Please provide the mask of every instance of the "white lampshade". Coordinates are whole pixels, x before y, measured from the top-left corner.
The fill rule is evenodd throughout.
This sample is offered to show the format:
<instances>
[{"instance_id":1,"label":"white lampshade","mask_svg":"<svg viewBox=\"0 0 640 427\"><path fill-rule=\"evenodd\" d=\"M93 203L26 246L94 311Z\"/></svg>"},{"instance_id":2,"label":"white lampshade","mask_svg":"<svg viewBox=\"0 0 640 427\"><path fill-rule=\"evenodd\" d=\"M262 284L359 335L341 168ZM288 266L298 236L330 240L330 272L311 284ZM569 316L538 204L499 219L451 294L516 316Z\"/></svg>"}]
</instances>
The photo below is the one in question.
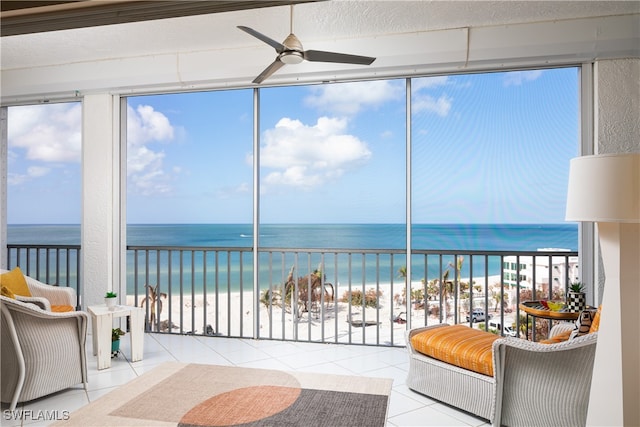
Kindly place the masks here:
<instances>
[{"instance_id":1,"label":"white lampshade","mask_svg":"<svg viewBox=\"0 0 640 427\"><path fill-rule=\"evenodd\" d=\"M640 153L637 154L609 154L577 157L571 160L570 165L566 212L566 221L612 222L640 223Z\"/></svg>"}]
</instances>

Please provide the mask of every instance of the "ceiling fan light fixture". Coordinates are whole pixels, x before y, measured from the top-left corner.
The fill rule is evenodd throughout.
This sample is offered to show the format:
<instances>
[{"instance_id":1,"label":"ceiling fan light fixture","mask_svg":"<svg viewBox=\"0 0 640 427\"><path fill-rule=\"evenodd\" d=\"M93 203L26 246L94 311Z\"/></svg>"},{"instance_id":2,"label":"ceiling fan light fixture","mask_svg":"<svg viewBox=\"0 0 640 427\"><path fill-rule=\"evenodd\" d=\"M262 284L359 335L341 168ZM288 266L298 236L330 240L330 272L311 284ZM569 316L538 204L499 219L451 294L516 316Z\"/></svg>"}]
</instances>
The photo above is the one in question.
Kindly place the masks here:
<instances>
[{"instance_id":1,"label":"ceiling fan light fixture","mask_svg":"<svg viewBox=\"0 0 640 427\"><path fill-rule=\"evenodd\" d=\"M279 56L280 61L284 63L285 64L292 65L301 63L304 59L302 52L290 51L288 52L284 52Z\"/></svg>"}]
</instances>

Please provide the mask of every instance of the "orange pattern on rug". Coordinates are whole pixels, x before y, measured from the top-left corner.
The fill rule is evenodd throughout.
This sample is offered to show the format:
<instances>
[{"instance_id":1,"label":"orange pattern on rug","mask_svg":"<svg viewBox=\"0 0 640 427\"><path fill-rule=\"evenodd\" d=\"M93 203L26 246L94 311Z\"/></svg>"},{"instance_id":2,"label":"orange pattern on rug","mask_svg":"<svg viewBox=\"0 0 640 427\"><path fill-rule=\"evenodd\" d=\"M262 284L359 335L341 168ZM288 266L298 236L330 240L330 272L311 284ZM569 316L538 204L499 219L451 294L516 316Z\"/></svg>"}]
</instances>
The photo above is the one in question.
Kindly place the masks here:
<instances>
[{"instance_id":1,"label":"orange pattern on rug","mask_svg":"<svg viewBox=\"0 0 640 427\"><path fill-rule=\"evenodd\" d=\"M260 420L276 414L291 406L298 398L301 392L300 388L273 386L258 386L238 389L215 396L195 406L180 421L180 425L205 426L225 426L248 423Z\"/></svg>"}]
</instances>

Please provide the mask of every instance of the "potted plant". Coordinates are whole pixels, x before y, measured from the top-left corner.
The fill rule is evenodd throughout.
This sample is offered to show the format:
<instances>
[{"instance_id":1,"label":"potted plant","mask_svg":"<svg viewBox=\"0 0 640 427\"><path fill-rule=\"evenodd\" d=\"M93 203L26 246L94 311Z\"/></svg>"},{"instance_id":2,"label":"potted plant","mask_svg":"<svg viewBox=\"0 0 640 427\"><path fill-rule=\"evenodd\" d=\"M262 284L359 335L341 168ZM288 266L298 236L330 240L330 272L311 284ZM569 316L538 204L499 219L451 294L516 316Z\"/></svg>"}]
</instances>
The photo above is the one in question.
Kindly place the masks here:
<instances>
[{"instance_id":1,"label":"potted plant","mask_svg":"<svg viewBox=\"0 0 640 427\"><path fill-rule=\"evenodd\" d=\"M116 357L118 352L119 352L120 341L120 337L124 335L126 333L119 328L115 328L113 329L112 330L112 342L111 351L112 357Z\"/></svg>"},{"instance_id":2,"label":"potted plant","mask_svg":"<svg viewBox=\"0 0 640 427\"><path fill-rule=\"evenodd\" d=\"M105 303L107 307L110 311L114 311L116 304L116 300L117 294L113 292L109 291L108 291L105 296Z\"/></svg>"},{"instance_id":3,"label":"potted plant","mask_svg":"<svg viewBox=\"0 0 640 427\"><path fill-rule=\"evenodd\" d=\"M568 311L573 312L578 312L583 310L586 306L586 295L584 291L584 284L580 282L572 282L569 287L569 291L567 294L567 307Z\"/></svg>"}]
</instances>

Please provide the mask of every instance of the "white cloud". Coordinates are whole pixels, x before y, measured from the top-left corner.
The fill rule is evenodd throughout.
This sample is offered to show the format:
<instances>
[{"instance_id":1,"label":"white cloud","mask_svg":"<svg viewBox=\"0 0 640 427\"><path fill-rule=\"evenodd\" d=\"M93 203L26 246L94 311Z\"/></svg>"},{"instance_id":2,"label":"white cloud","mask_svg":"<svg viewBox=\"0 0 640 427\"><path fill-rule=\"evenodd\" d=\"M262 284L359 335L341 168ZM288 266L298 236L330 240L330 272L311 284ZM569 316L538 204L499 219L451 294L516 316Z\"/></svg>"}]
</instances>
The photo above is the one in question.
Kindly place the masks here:
<instances>
[{"instance_id":1,"label":"white cloud","mask_svg":"<svg viewBox=\"0 0 640 427\"><path fill-rule=\"evenodd\" d=\"M174 137L174 129L167 117L163 114L146 105L139 105L135 110L129 105L127 109L128 114L127 119L127 173L131 190L144 195L169 193L172 189L171 183L172 175L164 171L164 164L165 152L152 150L149 145L155 142L170 142ZM174 168L173 173L179 173L179 170Z\"/></svg>"},{"instance_id":2,"label":"white cloud","mask_svg":"<svg viewBox=\"0 0 640 427\"><path fill-rule=\"evenodd\" d=\"M8 139L10 143L10 148L20 148L25 150L25 158L32 161L64 163L79 163L81 156L81 103L63 103L53 104L9 107L8 130Z\"/></svg>"},{"instance_id":3,"label":"white cloud","mask_svg":"<svg viewBox=\"0 0 640 427\"><path fill-rule=\"evenodd\" d=\"M425 112L429 112L434 113L442 117L444 117L448 115L451 109L453 98L449 97L445 94L441 95L438 99L426 94L414 94L412 102L412 110L414 113Z\"/></svg>"},{"instance_id":4,"label":"white cloud","mask_svg":"<svg viewBox=\"0 0 640 427\"><path fill-rule=\"evenodd\" d=\"M448 76L435 76L433 77L415 78L411 80L411 87L413 93L418 92L424 89L430 89L449 84Z\"/></svg>"},{"instance_id":5,"label":"white cloud","mask_svg":"<svg viewBox=\"0 0 640 427\"><path fill-rule=\"evenodd\" d=\"M349 170L367 161L372 154L367 145L356 137L345 133L347 125L346 119L320 117L315 125L307 126L297 120L282 118L274 128L264 132L260 158L262 167L273 169L263 179L262 184L268 188L274 186L290 186L308 190L341 176Z\"/></svg>"},{"instance_id":6,"label":"white cloud","mask_svg":"<svg viewBox=\"0 0 640 427\"><path fill-rule=\"evenodd\" d=\"M543 74L543 70L532 70L528 71L515 71L506 73L504 77L503 84L505 87L510 86L518 86L523 84L524 82L533 81L539 78Z\"/></svg>"},{"instance_id":7,"label":"white cloud","mask_svg":"<svg viewBox=\"0 0 640 427\"><path fill-rule=\"evenodd\" d=\"M8 173L8 185L18 185L39 177L46 176L51 170L50 168L38 166L31 166L27 168L27 174Z\"/></svg>"},{"instance_id":8,"label":"white cloud","mask_svg":"<svg viewBox=\"0 0 640 427\"><path fill-rule=\"evenodd\" d=\"M135 110L130 106L128 106L127 128L128 144L136 146L150 142L171 141L174 137L174 129L165 115L160 112L154 110L153 106L143 105L139 105Z\"/></svg>"},{"instance_id":9,"label":"white cloud","mask_svg":"<svg viewBox=\"0 0 640 427\"><path fill-rule=\"evenodd\" d=\"M40 105L13 107L9 108L8 130L9 156L12 162L18 162L23 157L30 162L25 173L10 173L7 178L10 185L23 183L47 175L52 169L41 164L51 164L55 167L60 167L60 163L79 163L81 158L82 134L82 108L80 103L61 103ZM135 189L144 194L163 193L170 191L171 187L169 183L172 177L165 173L163 163L165 155L163 151L155 151L148 146L153 143L171 141L174 137L174 129L165 115L155 110L151 106L141 105L134 109L128 106L128 151L127 155L129 179ZM174 174L180 171L173 170Z\"/></svg>"},{"instance_id":10,"label":"white cloud","mask_svg":"<svg viewBox=\"0 0 640 427\"><path fill-rule=\"evenodd\" d=\"M227 186L216 189L215 193L215 197L221 199L231 199L236 197L237 195L250 193L251 189L252 188L250 184L245 182L246 183L241 183L235 186Z\"/></svg>"},{"instance_id":11,"label":"white cloud","mask_svg":"<svg viewBox=\"0 0 640 427\"><path fill-rule=\"evenodd\" d=\"M353 115L359 112L363 108L370 106L377 107L387 101L397 99L401 97L404 91L404 87L391 81L381 80L377 81L346 83L316 86L311 87L312 94L306 97L304 101L306 105L320 110L342 115Z\"/></svg>"},{"instance_id":12,"label":"white cloud","mask_svg":"<svg viewBox=\"0 0 640 427\"><path fill-rule=\"evenodd\" d=\"M32 167L28 167L27 171L29 176L34 177L40 177L45 175L49 173L50 169L50 168L38 166L30 166Z\"/></svg>"},{"instance_id":13,"label":"white cloud","mask_svg":"<svg viewBox=\"0 0 640 427\"><path fill-rule=\"evenodd\" d=\"M444 93L437 98L427 93L428 90L446 86L450 84L448 76L436 76L434 77L429 77L413 79L411 87L412 91L412 113L418 113L425 112L430 113L434 113L442 117L447 116L451 110L453 99Z\"/></svg>"},{"instance_id":14,"label":"white cloud","mask_svg":"<svg viewBox=\"0 0 640 427\"><path fill-rule=\"evenodd\" d=\"M385 130L387 131L382 132L380 136L381 138L386 139L392 138L393 136L394 135L392 131L389 130Z\"/></svg>"}]
</instances>

